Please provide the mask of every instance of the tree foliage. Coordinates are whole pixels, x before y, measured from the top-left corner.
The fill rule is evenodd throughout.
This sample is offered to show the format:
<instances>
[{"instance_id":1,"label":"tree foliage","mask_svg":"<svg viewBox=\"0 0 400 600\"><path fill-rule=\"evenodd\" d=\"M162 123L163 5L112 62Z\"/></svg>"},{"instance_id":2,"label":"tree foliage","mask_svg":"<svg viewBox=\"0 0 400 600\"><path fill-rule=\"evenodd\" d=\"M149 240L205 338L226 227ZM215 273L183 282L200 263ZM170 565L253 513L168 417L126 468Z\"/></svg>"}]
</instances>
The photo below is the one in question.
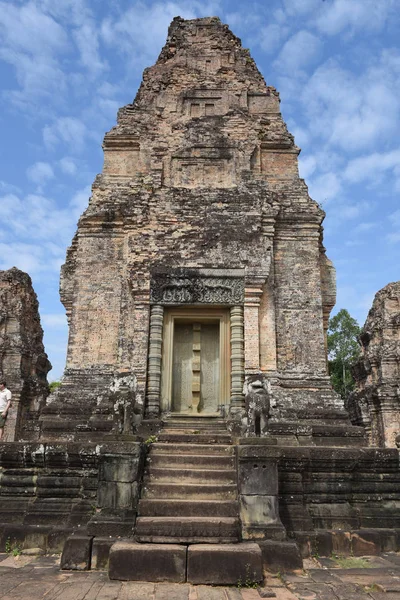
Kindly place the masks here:
<instances>
[{"instance_id":1,"label":"tree foliage","mask_svg":"<svg viewBox=\"0 0 400 600\"><path fill-rule=\"evenodd\" d=\"M360 345L358 341L358 337L360 333L360 328L356 320L350 316L349 312L345 309L341 309L336 315L329 320L329 324L327 337L329 372L334 389L345 399L354 388L354 380L351 373L351 365L356 362L360 354Z\"/></svg>"},{"instance_id":2,"label":"tree foliage","mask_svg":"<svg viewBox=\"0 0 400 600\"><path fill-rule=\"evenodd\" d=\"M51 383L50 381L49 388L50 392L52 392L56 390L60 385L61 387L61 381L52 381Z\"/></svg>"}]
</instances>

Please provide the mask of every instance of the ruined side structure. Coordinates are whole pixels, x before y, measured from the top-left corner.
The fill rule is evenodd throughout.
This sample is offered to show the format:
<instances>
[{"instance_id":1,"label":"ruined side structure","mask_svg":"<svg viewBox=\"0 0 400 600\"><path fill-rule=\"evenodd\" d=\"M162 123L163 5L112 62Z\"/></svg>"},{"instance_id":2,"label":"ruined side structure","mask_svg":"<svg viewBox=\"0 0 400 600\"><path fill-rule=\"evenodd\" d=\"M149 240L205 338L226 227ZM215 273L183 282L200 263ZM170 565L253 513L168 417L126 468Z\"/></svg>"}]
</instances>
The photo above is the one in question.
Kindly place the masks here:
<instances>
[{"instance_id":1,"label":"ruined side structure","mask_svg":"<svg viewBox=\"0 0 400 600\"><path fill-rule=\"evenodd\" d=\"M259 373L272 384L273 401L271 424L277 431L285 421L293 434L299 425L347 422L340 400L331 388L326 367L325 336L329 314L335 302L335 273L322 244L323 211L308 195L307 187L298 174L298 149L281 116L277 91L265 83L247 49L217 17L187 21L176 17L170 27L167 42L154 66L146 70L134 103L119 110L117 124L104 138L104 170L95 180L89 206L79 221L78 230L62 270L61 296L68 315L70 330L66 373L57 401L51 403L43 416L43 435L61 434L57 419L68 414L69 437L77 432L112 431L116 418L110 393L117 377L128 376L137 411L150 420L173 413L236 415L244 408L243 386L246 378Z\"/></svg>"},{"instance_id":2,"label":"ruined side structure","mask_svg":"<svg viewBox=\"0 0 400 600\"><path fill-rule=\"evenodd\" d=\"M349 411L353 423L364 426L367 431L371 445L378 446L395 447L400 445L400 282L395 282L387 285L376 294L360 337L362 352L362 356L352 371L356 381L356 389L349 401Z\"/></svg>"},{"instance_id":3,"label":"ruined side structure","mask_svg":"<svg viewBox=\"0 0 400 600\"><path fill-rule=\"evenodd\" d=\"M14 267L5 271L0 271L0 376L6 378L8 386L13 394L12 409L9 413L4 439L10 441L20 439L38 439L38 414L49 392L47 380L47 373L52 368L43 347L43 332L40 322L37 297L33 289L30 276Z\"/></svg>"}]
</instances>

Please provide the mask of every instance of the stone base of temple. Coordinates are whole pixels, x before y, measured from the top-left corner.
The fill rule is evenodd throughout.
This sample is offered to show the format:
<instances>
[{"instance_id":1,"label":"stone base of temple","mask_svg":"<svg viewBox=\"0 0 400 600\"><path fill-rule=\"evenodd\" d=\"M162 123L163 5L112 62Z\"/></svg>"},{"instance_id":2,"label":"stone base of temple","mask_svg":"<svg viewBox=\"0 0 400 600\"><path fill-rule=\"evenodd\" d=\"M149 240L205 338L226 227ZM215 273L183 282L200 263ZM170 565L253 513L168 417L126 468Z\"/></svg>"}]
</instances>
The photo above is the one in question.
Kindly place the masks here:
<instances>
[{"instance_id":1,"label":"stone base of temple","mask_svg":"<svg viewBox=\"0 0 400 600\"><path fill-rule=\"evenodd\" d=\"M397 450L343 445L312 445L314 434L309 445L302 445L294 432L291 444L285 443L285 435L235 438L224 427L224 421L215 416L208 424L197 422L189 428L178 419L171 419L160 433L141 441L124 441L99 443L89 442L4 443L0 445L0 543L3 550L7 542L24 548L35 547L49 552L60 551L64 545L63 568L84 569L107 569L111 550L120 539L136 551L153 551L161 544L162 549L176 545L189 557L189 549L213 544L226 554L235 545L234 557L238 557L247 544L258 544L262 552L264 566L273 570L297 568L302 557L335 553L360 555L400 549L400 473ZM335 437L324 436L326 444Z\"/></svg>"}]
</instances>

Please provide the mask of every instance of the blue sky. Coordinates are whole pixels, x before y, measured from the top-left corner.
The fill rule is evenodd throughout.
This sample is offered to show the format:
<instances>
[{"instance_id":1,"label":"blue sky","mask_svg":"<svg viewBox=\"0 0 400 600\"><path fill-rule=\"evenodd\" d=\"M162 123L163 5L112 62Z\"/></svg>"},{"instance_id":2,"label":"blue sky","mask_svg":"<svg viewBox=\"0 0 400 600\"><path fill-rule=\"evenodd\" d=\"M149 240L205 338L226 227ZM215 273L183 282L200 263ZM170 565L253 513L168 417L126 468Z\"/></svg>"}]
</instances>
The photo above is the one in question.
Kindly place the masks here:
<instances>
[{"instance_id":1,"label":"blue sky","mask_svg":"<svg viewBox=\"0 0 400 600\"><path fill-rule=\"evenodd\" d=\"M133 100L144 68L154 63L166 38L167 28L173 17L219 16L249 48L268 84L276 87L281 95L283 115L301 150L300 168L313 198L323 205L327 215L324 225L326 251L337 267L338 291L337 310L345 306L362 325L376 291L388 283L400 279L400 134L400 0L271 0L243 3L234 1L137 2L125 0L0 0L1 153L0 168L0 270L16 266L30 273L39 301L46 348L53 366L50 380L59 378L64 368L67 337L66 319L58 296L59 270L81 213L87 205L92 181L102 167L101 143L105 132L115 124L117 109Z\"/></svg>"}]
</instances>

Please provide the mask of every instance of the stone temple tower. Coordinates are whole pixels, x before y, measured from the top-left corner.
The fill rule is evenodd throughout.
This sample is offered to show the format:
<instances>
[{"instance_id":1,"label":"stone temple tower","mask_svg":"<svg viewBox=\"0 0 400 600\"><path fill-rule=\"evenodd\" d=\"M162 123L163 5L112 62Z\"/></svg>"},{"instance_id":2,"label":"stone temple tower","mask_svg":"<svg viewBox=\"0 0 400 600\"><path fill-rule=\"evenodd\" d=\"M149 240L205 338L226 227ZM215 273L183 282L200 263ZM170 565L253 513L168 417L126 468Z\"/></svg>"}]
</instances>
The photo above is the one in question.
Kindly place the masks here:
<instances>
[{"instance_id":1,"label":"stone temple tower","mask_svg":"<svg viewBox=\"0 0 400 600\"><path fill-rule=\"evenodd\" d=\"M116 126L104 136L104 169L94 182L89 205L82 217L62 270L61 297L67 312L70 329L66 370L62 386L42 414L42 435L73 438L77 432L103 435L129 430L138 422L176 415L218 415L232 420L243 411L246 385L257 377L272 394L270 427L275 434L314 435L318 428L348 423L340 400L331 389L327 373L325 336L329 314L335 302L335 273L322 244L323 211L308 194L307 186L298 173L298 149L282 118L278 93L264 81L247 49L217 17L185 21L177 16L169 28L168 39L155 65L144 72L142 84L133 103L120 109ZM131 399L130 414L114 400L121 384Z\"/></svg>"}]
</instances>

